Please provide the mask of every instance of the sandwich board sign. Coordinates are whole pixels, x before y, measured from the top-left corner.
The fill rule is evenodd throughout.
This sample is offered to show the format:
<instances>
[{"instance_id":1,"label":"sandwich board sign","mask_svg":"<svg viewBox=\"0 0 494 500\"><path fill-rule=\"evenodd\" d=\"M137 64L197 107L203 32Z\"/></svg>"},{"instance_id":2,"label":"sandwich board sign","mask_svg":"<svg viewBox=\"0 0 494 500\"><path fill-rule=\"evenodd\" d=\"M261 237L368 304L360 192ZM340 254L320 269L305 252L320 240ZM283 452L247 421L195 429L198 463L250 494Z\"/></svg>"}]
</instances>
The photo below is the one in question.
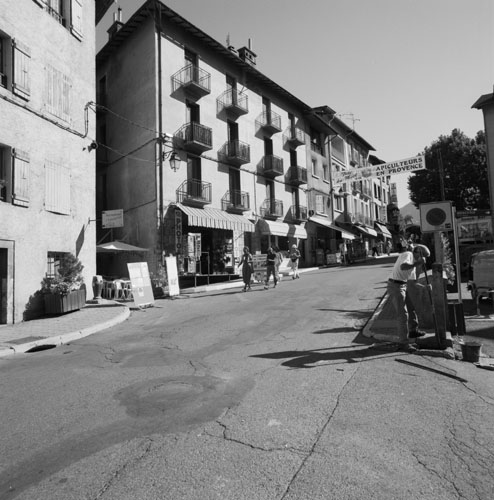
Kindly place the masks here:
<instances>
[{"instance_id":1,"label":"sandwich board sign","mask_svg":"<svg viewBox=\"0 0 494 500\"><path fill-rule=\"evenodd\" d=\"M154 306L154 297L148 269L147 262L138 262L136 263L127 263L127 265L132 286L132 293L134 302L137 307Z\"/></svg>"},{"instance_id":2,"label":"sandwich board sign","mask_svg":"<svg viewBox=\"0 0 494 500\"><path fill-rule=\"evenodd\" d=\"M177 261L175 256L166 256L165 260L167 275L168 282L169 296L173 296L180 295L180 290L179 285L177 265Z\"/></svg>"}]
</instances>

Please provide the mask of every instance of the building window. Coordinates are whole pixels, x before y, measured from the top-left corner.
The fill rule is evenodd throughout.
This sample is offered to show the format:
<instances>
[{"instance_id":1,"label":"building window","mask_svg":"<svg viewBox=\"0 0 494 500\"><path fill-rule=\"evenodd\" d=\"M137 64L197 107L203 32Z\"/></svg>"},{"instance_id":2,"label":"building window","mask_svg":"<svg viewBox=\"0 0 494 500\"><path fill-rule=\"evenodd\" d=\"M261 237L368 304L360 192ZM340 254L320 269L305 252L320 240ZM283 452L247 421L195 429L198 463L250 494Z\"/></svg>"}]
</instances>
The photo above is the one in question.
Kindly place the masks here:
<instances>
[{"instance_id":1,"label":"building window","mask_svg":"<svg viewBox=\"0 0 494 500\"><path fill-rule=\"evenodd\" d=\"M290 165L292 166L296 166L298 165L297 152L295 149L290 149Z\"/></svg>"},{"instance_id":2,"label":"building window","mask_svg":"<svg viewBox=\"0 0 494 500\"><path fill-rule=\"evenodd\" d=\"M333 138L331 142L332 146L332 155L337 159L344 163L345 161L345 146L344 142L342 138L338 136L337 136Z\"/></svg>"},{"instance_id":3,"label":"building window","mask_svg":"<svg viewBox=\"0 0 494 500\"><path fill-rule=\"evenodd\" d=\"M68 29L77 39L82 39L83 33L83 0L33 0L39 5L45 9L50 15L54 19L61 25Z\"/></svg>"},{"instance_id":4,"label":"building window","mask_svg":"<svg viewBox=\"0 0 494 500\"><path fill-rule=\"evenodd\" d=\"M68 122L70 121L70 94L71 84L68 77L50 65L45 66L45 103L47 111L61 119Z\"/></svg>"},{"instance_id":5,"label":"building window","mask_svg":"<svg viewBox=\"0 0 494 500\"><path fill-rule=\"evenodd\" d=\"M70 169L60 164L46 160L45 165L45 209L48 211L66 215L70 215L71 201L71 190Z\"/></svg>"},{"instance_id":6,"label":"building window","mask_svg":"<svg viewBox=\"0 0 494 500\"><path fill-rule=\"evenodd\" d=\"M317 162L315 158L312 158L311 161L311 171L313 176L317 176Z\"/></svg>"},{"instance_id":7,"label":"building window","mask_svg":"<svg viewBox=\"0 0 494 500\"><path fill-rule=\"evenodd\" d=\"M59 274L59 269L61 261L67 254L62 252L48 252L47 257L47 268L46 277L53 278L57 277Z\"/></svg>"},{"instance_id":8,"label":"building window","mask_svg":"<svg viewBox=\"0 0 494 500\"><path fill-rule=\"evenodd\" d=\"M23 151L5 146L0 144L0 201L26 207L29 206L30 178L30 173L29 154Z\"/></svg>"},{"instance_id":9,"label":"building window","mask_svg":"<svg viewBox=\"0 0 494 500\"><path fill-rule=\"evenodd\" d=\"M0 32L0 86L5 87L7 86L7 70L6 55L7 39L2 37L2 35Z\"/></svg>"},{"instance_id":10,"label":"building window","mask_svg":"<svg viewBox=\"0 0 494 500\"><path fill-rule=\"evenodd\" d=\"M324 196L320 194L316 194L315 199L315 205L316 212L323 214L325 213L324 208Z\"/></svg>"},{"instance_id":11,"label":"building window","mask_svg":"<svg viewBox=\"0 0 494 500\"><path fill-rule=\"evenodd\" d=\"M323 164L323 180L328 181L329 183L330 178L329 169L329 165L327 164Z\"/></svg>"}]
</instances>

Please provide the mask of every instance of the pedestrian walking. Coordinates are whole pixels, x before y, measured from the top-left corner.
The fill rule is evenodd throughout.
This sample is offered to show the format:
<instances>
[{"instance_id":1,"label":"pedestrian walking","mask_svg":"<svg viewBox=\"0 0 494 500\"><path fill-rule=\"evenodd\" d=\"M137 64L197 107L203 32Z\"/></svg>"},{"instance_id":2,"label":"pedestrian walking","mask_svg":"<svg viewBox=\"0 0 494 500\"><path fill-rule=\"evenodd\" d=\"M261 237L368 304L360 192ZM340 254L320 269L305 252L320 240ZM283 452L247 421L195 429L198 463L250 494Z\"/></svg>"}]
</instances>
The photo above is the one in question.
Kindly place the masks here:
<instances>
[{"instance_id":1,"label":"pedestrian walking","mask_svg":"<svg viewBox=\"0 0 494 500\"><path fill-rule=\"evenodd\" d=\"M403 350L412 351L415 349L410 346L410 341L408 323L409 318L406 295L408 280L416 268L424 264L424 259L418 251L414 253L407 251L407 243L403 241L396 244L399 254L387 283L387 291L396 313L398 335L397 350Z\"/></svg>"},{"instance_id":2,"label":"pedestrian walking","mask_svg":"<svg viewBox=\"0 0 494 500\"><path fill-rule=\"evenodd\" d=\"M379 256L379 253L377 245L373 245L372 250L372 257L376 257Z\"/></svg>"},{"instance_id":3,"label":"pedestrian walking","mask_svg":"<svg viewBox=\"0 0 494 500\"><path fill-rule=\"evenodd\" d=\"M266 267L267 265L266 278L264 289L269 289L269 284L270 277L272 274L274 282L274 287L278 286L277 285L276 268L276 254L271 246L267 249Z\"/></svg>"},{"instance_id":4,"label":"pedestrian walking","mask_svg":"<svg viewBox=\"0 0 494 500\"><path fill-rule=\"evenodd\" d=\"M290 257L290 265L293 273L292 276L292 280L296 279L300 277L298 269L299 264L299 260L301 256L300 252L295 244L293 244L291 248Z\"/></svg>"},{"instance_id":5,"label":"pedestrian walking","mask_svg":"<svg viewBox=\"0 0 494 500\"><path fill-rule=\"evenodd\" d=\"M391 241L389 239L386 244L386 251L388 256L390 256L391 251L392 247Z\"/></svg>"},{"instance_id":6,"label":"pedestrian walking","mask_svg":"<svg viewBox=\"0 0 494 500\"><path fill-rule=\"evenodd\" d=\"M243 248L243 254L238 265L242 267L242 277L244 284L243 292L251 289L251 278L253 270L253 258L247 246Z\"/></svg>"},{"instance_id":7,"label":"pedestrian walking","mask_svg":"<svg viewBox=\"0 0 494 500\"><path fill-rule=\"evenodd\" d=\"M339 244L339 246L341 257L341 263L343 264L347 264L347 246L345 240L341 240L343 241Z\"/></svg>"},{"instance_id":8,"label":"pedestrian walking","mask_svg":"<svg viewBox=\"0 0 494 500\"><path fill-rule=\"evenodd\" d=\"M275 267L276 277L279 283L281 281L280 268L281 264L283 261L284 256L283 254L277 246L273 246L273 250L276 254Z\"/></svg>"}]
</instances>

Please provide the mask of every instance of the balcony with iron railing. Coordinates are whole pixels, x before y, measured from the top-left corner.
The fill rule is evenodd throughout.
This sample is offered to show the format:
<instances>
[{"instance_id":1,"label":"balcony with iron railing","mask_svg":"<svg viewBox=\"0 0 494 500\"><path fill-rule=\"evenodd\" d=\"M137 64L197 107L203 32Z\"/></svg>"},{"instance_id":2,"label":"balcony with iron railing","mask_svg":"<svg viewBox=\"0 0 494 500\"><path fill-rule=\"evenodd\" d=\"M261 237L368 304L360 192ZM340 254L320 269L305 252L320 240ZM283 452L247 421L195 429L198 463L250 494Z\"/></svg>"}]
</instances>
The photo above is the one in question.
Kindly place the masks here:
<instances>
[{"instance_id":1,"label":"balcony with iron railing","mask_svg":"<svg viewBox=\"0 0 494 500\"><path fill-rule=\"evenodd\" d=\"M275 219L283 217L283 202L280 200L272 199L265 199L260 208L260 213L261 217L268 219Z\"/></svg>"},{"instance_id":2,"label":"balcony with iron railing","mask_svg":"<svg viewBox=\"0 0 494 500\"><path fill-rule=\"evenodd\" d=\"M218 159L223 162L228 163L235 166L240 166L250 162L250 145L246 143L242 142L238 140L233 140L225 143L218 152Z\"/></svg>"},{"instance_id":3,"label":"balcony with iron railing","mask_svg":"<svg viewBox=\"0 0 494 500\"><path fill-rule=\"evenodd\" d=\"M47 3L46 2L45 7L45 8L54 19L60 24L64 26L65 26L66 23L64 18L62 14L58 9L51 6Z\"/></svg>"},{"instance_id":4,"label":"balcony with iron railing","mask_svg":"<svg viewBox=\"0 0 494 500\"><path fill-rule=\"evenodd\" d=\"M292 205L290 208L290 216L292 221L296 222L300 222L307 221L308 217L308 211L307 207L298 205Z\"/></svg>"},{"instance_id":5,"label":"balcony with iron railing","mask_svg":"<svg viewBox=\"0 0 494 500\"><path fill-rule=\"evenodd\" d=\"M358 222L365 225L372 226L374 226L370 217L364 214L360 213L356 213L355 215L354 213L354 218L353 222Z\"/></svg>"},{"instance_id":6,"label":"balcony with iron railing","mask_svg":"<svg viewBox=\"0 0 494 500\"><path fill-rule=\"evenodd\" d=\"M206 71L193 64L189 64L171 76L172 77L172 92L174 93L180 89L196 97L201 97L210 93L211 83L211 75Z\"/></svg>"},{"instance_id":7,"label":"balcony with iron railing","mask_svg":"<svg viewBox=\"0 0 494 500\"><path fill-rule=\"evenodd\" d=\"M181 127L174 135L174 138L179 141L183 149L199 154L205 151L212 149L212 129L196 122L189 122Z\"/></svg>"},{"instance_id":8,"label":"balcony with iron railing","mask_svg":"<svg viewBox=\"0 0 494 500\"><path fill-rule=\"evenodd\" d=\"M218 114L225 111L234 116L239 116L248 113L248 97L246 93L241 93L234 89L228 89L220 95L217 99L217 112Z\"/></svg>"},{"instance_id":9,"label":"balcony with iron railing","mask_svg":"<svg viewBox=\"0 0 494 500\"><path fill-rule=\"evenodd\" d=\"M223 210L233 213L242 213L246 211L250 210L250 197L248 192L244 192L239 190L230 190L226 192L221 201Z\"/></svg>"},{"instance_id":10,"label":"balcony with iron railing","mask_svg":"<svg viewBox=\"0 0 494 500\"><path fill-rule=\"evenodd\" d=\"M311 144L311 151L312 151L320 155L324 155L323 148L323 146L317 142L311 141L310 146Z\"/></svg>"},{"instance_id":11,"label":"balcony with iron railing","mask_svg":"<svg viewBox=\"0 0 494 500\"><path fill-rule=\"evenodd\" d=\"M268 177L274 177L278 176L283 175L284 171L283 164L283 159L274 155L267 155L262 158L260 165L260 172L264 175Z\"/></svg>"},{"instance_id":12,"label":"balcony with iron railing","mask_svg":"<svg viewBox=\"0 0 494 500\"><path fill-rule=\"evenodd\" d=\"M261 129L270 135L281 132L281 119L280 115L273 111L265 111L259 115L255 122L256 124L256 129Z\"/></svg>"},{"instance_id":13,"label":"balcony with iron railing","mask_svg":"<svg viewBox=\"0 0 494 500\"><path fill-rule=\"evenodd\" d=\"M212 197L212 187L211 183L201 181L194 179L188 179L182 183L176 192L177 196L177 202L193 206L202 207L211 203Z\"/></svg>"},{"instance_id":14,"label":"balcony with iron railing","mask_svg":"<svg viewBox=\"0 0 494 500\"><path fill-rule=\"evenodd\" d=\"M297 127L288 127L285 131L284 136L285 140L291 147L295 148L301 145L305 144L305 135L304 131Z\"/></svg>"},{"instance_id":15,"label":"balcony with iron railing","mask_svg":"<svg viewBox=\"0 0 494 500\"><path fill-rule=\"evenodd\" d=\"M288 182L293 185L307 184L307 169L296 165L292 165L289 167L288 178Z\"/></svg>"}]
</instances>

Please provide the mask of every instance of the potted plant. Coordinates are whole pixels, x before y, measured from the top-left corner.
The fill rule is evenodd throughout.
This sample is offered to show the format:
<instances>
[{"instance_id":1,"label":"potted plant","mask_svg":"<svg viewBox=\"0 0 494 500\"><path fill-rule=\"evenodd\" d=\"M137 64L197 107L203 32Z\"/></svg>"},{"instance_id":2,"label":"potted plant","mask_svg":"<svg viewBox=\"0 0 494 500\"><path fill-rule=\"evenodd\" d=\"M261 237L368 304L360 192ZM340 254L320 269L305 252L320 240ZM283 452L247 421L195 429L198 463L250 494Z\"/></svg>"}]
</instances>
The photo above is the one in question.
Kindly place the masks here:
<instances>
[{"instance_id":1,"label":"potted plant","mask_svg":"<svg viewBox=\"0 0 494 500\"><path fill-rule=\"evenodd\" d=\"M70 253L68 253L61 258L56 276L46 276L42 282L42 291L44 295L45 309L45 314L60 314L84 308L86 300L86 291L82 275L83 266L77 257Z\"/></svg>"}]
</instances>

